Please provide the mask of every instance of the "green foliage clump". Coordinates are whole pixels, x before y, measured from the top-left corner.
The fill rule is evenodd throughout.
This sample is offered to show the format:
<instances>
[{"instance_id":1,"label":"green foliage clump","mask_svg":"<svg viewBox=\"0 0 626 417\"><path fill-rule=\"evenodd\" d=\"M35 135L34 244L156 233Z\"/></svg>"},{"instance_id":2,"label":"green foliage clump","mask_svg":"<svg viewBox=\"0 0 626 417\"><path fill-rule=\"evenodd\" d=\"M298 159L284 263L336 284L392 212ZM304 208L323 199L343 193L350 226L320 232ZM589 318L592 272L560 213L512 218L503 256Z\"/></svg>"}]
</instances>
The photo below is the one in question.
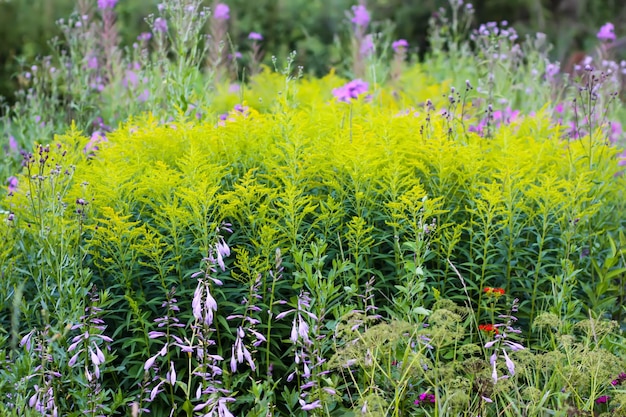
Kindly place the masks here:
<instances>
[{"instance_id":1,"label":"green foliage clump","mask_svg":"<svg viewBox=\"0 0 626 417\"><path fill-rule=\"evenodd\" d=\"M74 129L50 146L39 146L27 162L16 191L1 202L7 212L0 229L7 242L0 254L3 329L13 329L7 354L17 355L19 335L45 324L54 337L42 336L63 358L52 372L68 371L76 323L88 323L86 312L101 304L108 306L101 316L113 348L106 356L106 381L100 392L110 412L139 399L152 371L145 361L165 357L153 332L165 332L160 317L168 316L167 334L181 347L194 342L200 329L215 338L201 352L222 357L223 389L235 394L235 410L254 410L252 391L287 415L299 409L300 387L284 376L294 374L299 384L310 375L302 368L302 352L330 360L313 364L331 373L316 374L317 395L331 414L350 408L369 413L412 408L418 386L449 394L441 410L486 410L490 400L501 404L521 377L540 391L524 390L523 398L566 398L540 387L558 385L553 378L569 382L567 404L590 411L601 384L622 360L607 353L616 348L615 327L596 318L621 318L623 293L624 176L620 175L614 151L598 134L579 140L563 140L544 112L524 117L484 138L468 130L462 109L452 116L434 113L441 100L426 103L428 93L441 98L449 86L416 87L417 91L372 85L371 95L347 103L335 101L331 92L344 81L332 74L324 78L298 80L265 72L241 92L242 106L229 111L225 118L213 117L191 122L183 113L164 124L149 115L134 118L112 133L93 151L84 151L89 140ZM556 351L542 358L559 366L520 365L517 379L492 378L508 371L504 363L490 364L478 324L504 324L498 300L514 300L519 338L528 348ZM198 374L191 355L167 352L167 362L183 366L178 380L156 399L159 411L178 404L189 414ZM228 365L245 325L265 337L262 345L247 345L253 366ZM200 288L215 299L215 322L201 322L195 299ZM557 337L543 337L548 325L558 330ZM506 297L497 299L489 289L501 288ZM458 364L477 370L469 376ZM311 340L305 339L303 327L311 331ZM418 67L411 69L428 83Z\"/></svg>"}]
</instances>

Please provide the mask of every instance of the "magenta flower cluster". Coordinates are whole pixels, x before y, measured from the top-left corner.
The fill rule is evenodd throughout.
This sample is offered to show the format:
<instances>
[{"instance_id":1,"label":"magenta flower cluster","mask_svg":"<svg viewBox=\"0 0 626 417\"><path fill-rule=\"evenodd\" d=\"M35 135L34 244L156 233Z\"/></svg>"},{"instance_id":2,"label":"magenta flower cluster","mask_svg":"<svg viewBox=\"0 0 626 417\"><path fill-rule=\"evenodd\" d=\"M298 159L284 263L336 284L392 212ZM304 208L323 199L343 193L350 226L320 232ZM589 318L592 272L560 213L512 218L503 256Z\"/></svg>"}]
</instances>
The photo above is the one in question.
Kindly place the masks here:
<instances>
[{"instance_id":1,"label":"magenta flower cluster","mask_svg":"<svg viewBox=\"0 0 626 417\"><path fill-rule=\"evenodd\" d=\"M414 402L415 405L422 405L428 403L434 404L436 402L436 398L435 394L425 392L420 394L418 398Z\"/></svg>"},{"instance_id":2,"label":"magenta flower cluster","mask_svg":"<svg viewBox=\"0 0 626 417\"><path fill-rule=\"evenodd\" d=\"M622 373L624 372L620 373L616 379L611 381L611 385L614 386L622 385L622 383L626 382L626 373Z\"/></svg>"}]
</instances>

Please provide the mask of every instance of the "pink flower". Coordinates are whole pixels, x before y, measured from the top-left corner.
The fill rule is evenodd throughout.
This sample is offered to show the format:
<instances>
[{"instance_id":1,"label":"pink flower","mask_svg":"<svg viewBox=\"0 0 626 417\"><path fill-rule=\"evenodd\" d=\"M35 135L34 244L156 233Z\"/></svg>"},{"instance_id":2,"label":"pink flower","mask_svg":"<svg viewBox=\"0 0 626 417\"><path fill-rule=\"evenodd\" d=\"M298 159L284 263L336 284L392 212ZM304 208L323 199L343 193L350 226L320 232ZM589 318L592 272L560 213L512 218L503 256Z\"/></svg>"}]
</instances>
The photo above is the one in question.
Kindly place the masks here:
<instances>
[{"instance_id":1,"label":"pink flower","mask_svg":"<svg viewBox=\"0 0 626 417\"><path fill-rule=\"evenodd\" d=\"M215 8L213 15L213 17L217 20L227 20L230 18L229 14L230 10L228 6L227 5L222 3L218 3Z\"/></svg>"},{"instance_id":2,"label":"pink flower","mask_svg":"<svg viewBox=\"0 0 626 417\"><path fill-rule=\"evenodd\" d=\"M117 0L98 0L97 3L99 9L102 10L109 9L113 9L115 6L117 2Z\"/></svg>"},{"instance_id":3,"label":"pink flower","mask_svg":"<svg viewBox=\"0 0 626 417\"><path fill-rule=\"evenodd\" d=\"M334 88L332 92L335 97L338 101L345 102L349 102L353 99L359 98L357 97L367 92L368 88L368 83L360 79L356 79L351 81L343 86L335 89Z\"/></svg>"},{"instance_id":4,"label":"pink flower","mask_svg":"<svg viewBox=\"0 0 626 417\"><path fill-rule=\"evenodd\" d=\"M250 32L249 36L248 34L248 39L255 41L259 41L263 40L263 36L259 33L255 32Z\"/></svg>"},{"instance_id":5,"label":"pink flower","mask_svg":"<svg viewBox=\"0 0 626 417\"><path fill-rule=\"evenodd\" d=\"M611 23L606 23L606 24L602 26L597 34L597 38L602 41L612 41L616 39L616 36L614 32L614 25Z\"/></svg>"},{"instance_id":6,"label":"pink flower","mask_svg":"<svg viewBox=\"0 0 626 417\"><path fill-rule=\"evenodd\" d=\"M367 26L370 21L370 15L368 11L364 5L358 5L352 7L353 15L351 22L358 26L364 27Z\"/></svg>"},{"instance_id":7,"label":"pink flower","mask_svg":"<svg viewBox=\"0 0 626 417\"><path fill-rule=\"evenodd\" d=\"M398 39L400 40L395 41L392 43L392 47L395 52L399 52L400 50L404 50L408 48L409 45L407 40L403 39Z\"/></svg>"}]
</instances>

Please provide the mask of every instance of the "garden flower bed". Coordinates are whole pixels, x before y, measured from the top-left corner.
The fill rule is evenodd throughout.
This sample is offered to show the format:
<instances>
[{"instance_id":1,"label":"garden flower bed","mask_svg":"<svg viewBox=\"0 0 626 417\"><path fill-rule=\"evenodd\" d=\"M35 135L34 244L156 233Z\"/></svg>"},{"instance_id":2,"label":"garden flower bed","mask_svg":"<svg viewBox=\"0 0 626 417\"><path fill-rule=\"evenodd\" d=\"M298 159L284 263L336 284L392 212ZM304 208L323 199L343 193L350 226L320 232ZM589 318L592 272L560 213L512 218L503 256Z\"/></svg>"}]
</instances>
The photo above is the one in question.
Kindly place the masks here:
<instances>
[{"instance_id":1,"label":"garden flower bed","mask_svg":"<svg viewBox=\"0 0 626 417\"><path fill-rule=\"evenodd\" d=\"M322 78L307 77L291 58L273 69L261 65L263 35L250 33L250 76L232 83L230 73L241 74L221 44L200 45L196 40L208 21L214 41L225 40L230 9L223 3L204 11L198 1L168 1L150 18L154 28L127 57L105 39L88 50L74 44L71 58L83 63L87 107L69 124L70 113L53 93L39 97L39 105L54 105L67 112L45 125L15 108L8 158L20 158L21 168L6 173L7 191L0 201L1 275L1 415L260 416L276 415L457 416L623 415L626 411L624 337L625 213L624 138L618 123L622 66L607 61L602 68L590 61L568 76L547 60L545 41L539 36L521 41L505 23L489 23L469 32L471 8L455 2L453 19L432 20L432 51L423 62L408 61L409 41L387 42L369 30L372 17L363 3L350 10L350 44L353 52L350 78L333 72ZM51 86L77 98L49 61L45 78L33 81L43 94ZM113 32L115 1L98 1L102 28ZM601 28L598 38L606 46L615 38L610 26ZM92 34L87 23L67 27ZM49 137L61 125L64 133Z\"/></svg>"}]
</instances>

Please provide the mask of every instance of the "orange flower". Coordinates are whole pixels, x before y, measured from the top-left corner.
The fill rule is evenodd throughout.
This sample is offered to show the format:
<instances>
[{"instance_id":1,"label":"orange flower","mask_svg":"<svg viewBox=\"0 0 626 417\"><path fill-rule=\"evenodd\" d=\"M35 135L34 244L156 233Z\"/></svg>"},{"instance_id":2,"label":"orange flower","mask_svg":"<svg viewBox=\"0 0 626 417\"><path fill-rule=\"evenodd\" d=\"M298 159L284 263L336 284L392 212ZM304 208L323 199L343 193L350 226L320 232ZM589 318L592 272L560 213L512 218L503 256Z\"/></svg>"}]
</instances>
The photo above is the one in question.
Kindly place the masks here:
<instances>
[{"instance_id":1,"label":"orange flower","mask_svg":"<svg viewBox=\"0 0 626 417\"><path fill-rule=\"evenodd\" d=\"M494 324L483 324L479 325L479 330L489 333L499 334L499 332L497 328Z\"/></svg>"},{"instance_id":2,"label":"orange flower","mask_svg":"<svg viewBox=\"0 0 626 417\"><path fill-rule=\"evenodd\" d=\"M502 288L486 287L485 286L484 291L487 295L493 295L497 297L501 296L505 294L505 290Z\"/></svg>"}]
</instances>

